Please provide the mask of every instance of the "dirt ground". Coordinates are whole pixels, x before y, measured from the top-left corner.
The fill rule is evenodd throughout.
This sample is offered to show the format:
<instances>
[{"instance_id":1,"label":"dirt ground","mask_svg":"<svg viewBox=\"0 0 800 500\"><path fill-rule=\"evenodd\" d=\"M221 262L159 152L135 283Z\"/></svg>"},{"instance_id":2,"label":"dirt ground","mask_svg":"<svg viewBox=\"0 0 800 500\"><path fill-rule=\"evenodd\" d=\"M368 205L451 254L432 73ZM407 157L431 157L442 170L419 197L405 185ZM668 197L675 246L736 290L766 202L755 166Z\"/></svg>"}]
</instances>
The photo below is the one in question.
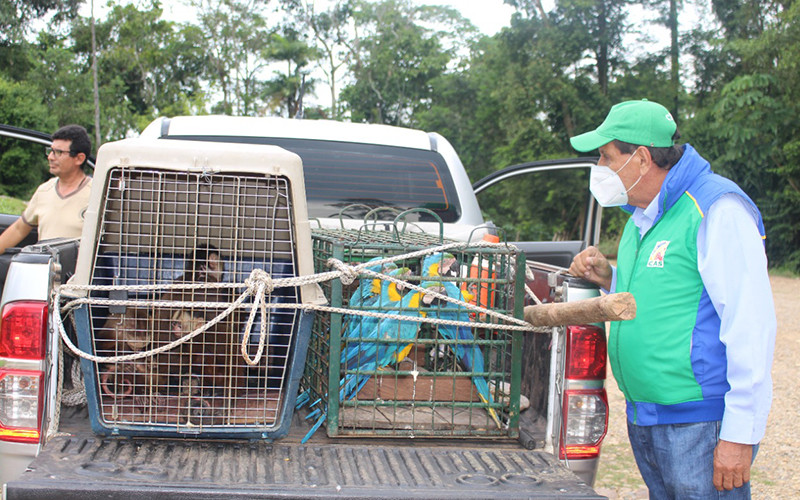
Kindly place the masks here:
<instances>
[{"instance_id":1,"label":"dirt ground","mask_svg":"<svg viewBox=\"0 0 800 500\"><path fill-rule=\"evenodd\" d=\"M778 324L773 370L773 402L766 432L751 472L751 484L752 498L774 500L793 498L800 498L800 485L795 468L797 460L795 441L800 435L800 416L797 406L800 395L800 304L800 278L771 277ZM598 476L595 486L597 492L612 499L648 499L647 490L639 475L627 440L624 410L624 400L610 374L607 386L610 406L609 431L604 442Z\"/></svg>"}]
</instances>

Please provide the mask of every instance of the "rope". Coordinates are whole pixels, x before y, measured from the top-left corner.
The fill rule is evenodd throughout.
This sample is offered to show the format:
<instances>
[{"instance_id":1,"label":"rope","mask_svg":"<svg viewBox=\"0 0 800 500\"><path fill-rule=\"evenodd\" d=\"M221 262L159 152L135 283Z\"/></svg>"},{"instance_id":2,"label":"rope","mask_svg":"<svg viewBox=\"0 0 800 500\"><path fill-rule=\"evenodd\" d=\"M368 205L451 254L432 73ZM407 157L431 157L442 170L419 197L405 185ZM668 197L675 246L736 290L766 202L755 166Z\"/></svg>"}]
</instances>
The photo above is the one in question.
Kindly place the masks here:
<instances>
[{"instance_id":1,"label":"rope","mask_svg":"<svg viewBox=\"0 0 800 500\"><path fill-rule=\"evenodd\" d=\"M79 359L75 359L72 364L70 371L70 375L73 388L70 390L65 390L62 395L62 403L68 406L81 406L87 402L82 372Z\"/></svg>"},{"instance_id":2,"label":"rope","mask_svg":"<svg viewBox=\"0 0 800 500\"><path fill-rule=\"evenodd\" d=\"M367 266L381 266L386 263L402 260L408 260L452 249L470 247L508 247L502 243L481 241L473 243L456 242L355 265L349 265L337 259L330 258L326 264L335 270L307 276L274 279L262 269L254 269L244 283L244 290L233 303L203 302L120 300L89 298L72 299L61 308L55 310L55 321L63 342L75 355L96 363L115 363L151 357L173 349L200 335L222 321L239 308L250 308L245 331L250 332L255 320L256 312L260 312L260 327L258 348L254 357L250 358L248 351L249 335L243 335L241 346L241 355L248 365L255 365L260 362L267 340L267 327L270 311L276 308L329 312L333 313L443 325L490 328L496 330L539 332L549 332L551 328L537 327L520 319L476 305L471 304L382 273L369 270ZM139 306L143 304L154 307L176 307L225 308L222 312L203 325L168 344L150 350L116 356L99 356L85 352L74 345L64 329L62 314L67 314L82 304L117 306ZM408 288L460 306L486 317L493 317L507 324L425 318L312 304L266 302L267 297L277 288L294 287L318 283L338 278L345 286L352 283L362 274L404 285ZM58 287L55 294L55 303L61 303L62 292L69 291L83 292L121 290L140 291L192 290L216 288L239 289L243 284L233 283L181 283L175 284L127 285L85 285L65 284ZM540 302L526 284L526 292ZM244 304L250 295L253 299L253 304Z\"/></svg>"}]
</instances>

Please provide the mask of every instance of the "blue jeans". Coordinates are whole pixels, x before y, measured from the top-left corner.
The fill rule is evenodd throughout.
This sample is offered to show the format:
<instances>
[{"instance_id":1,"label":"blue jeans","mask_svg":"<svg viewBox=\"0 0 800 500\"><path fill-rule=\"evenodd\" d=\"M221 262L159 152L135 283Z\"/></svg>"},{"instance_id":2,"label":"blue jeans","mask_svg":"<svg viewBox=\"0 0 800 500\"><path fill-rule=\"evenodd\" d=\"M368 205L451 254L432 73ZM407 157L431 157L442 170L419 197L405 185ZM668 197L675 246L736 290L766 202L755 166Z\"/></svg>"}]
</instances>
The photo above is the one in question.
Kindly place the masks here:
<instances>
[{"instance_id":1,"label":"blue jeans","mask_svg":"<svg viewBox=\"0 0 800 500\"><path fill-rule=\"evenodd\" d=\"M717 491L713 484L713 453L717 444L721 421L713 421L700 423L639 426L628 422L628 435L636 462L644 481L648 487L650 499L750 499L750 482L745 483L742 487L727 491ZM757 444L753 450L753 460L757 451Z\"/></svg>"}]
</instances>

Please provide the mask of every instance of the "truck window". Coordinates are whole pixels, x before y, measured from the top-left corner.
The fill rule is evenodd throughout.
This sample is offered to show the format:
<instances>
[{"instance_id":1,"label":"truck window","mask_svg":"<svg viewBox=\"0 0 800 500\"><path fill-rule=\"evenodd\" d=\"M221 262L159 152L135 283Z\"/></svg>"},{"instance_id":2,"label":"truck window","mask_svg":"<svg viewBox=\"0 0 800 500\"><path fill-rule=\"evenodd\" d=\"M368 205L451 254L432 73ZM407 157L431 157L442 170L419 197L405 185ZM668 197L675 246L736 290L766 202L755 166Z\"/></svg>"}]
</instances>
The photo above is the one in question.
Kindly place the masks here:
<instances>
[{"instance_id":1,"label":"truck window","mask_svg":"<svg viewBox=\"0 0 800 500\"><path fill-rule=\"evenodd\" d=\"M444 158L437 152L409 148L318 140L259 137L216 137L168 136L172 139L268 144L282 147L299 155L303 160L309 217L314 218L338 217L343 208L352 205L363 205L367 207L353 207L341 215L347 218L362 219L371 208L388 207L401 211L413 208L425 208L434 212L446 223L456 222L461 216L460 206L455 187ZM423 212L416 212L408 216L409 221L434 221L433 217Z\"/></svg>"},{"instance_id":2,"label":"truck window","mask_svg":"<svg viewBox=\"0 0 800 500\"><path fill-rule=\"evenodd\" d=\"M545 168L540 171L526 173L500 182L487 188L477 196L486 217L505 230L510 241L578 241L583 239L591 194L588 189L588 168L569 168L563 169Z\"/></svg>"}]
</instances>

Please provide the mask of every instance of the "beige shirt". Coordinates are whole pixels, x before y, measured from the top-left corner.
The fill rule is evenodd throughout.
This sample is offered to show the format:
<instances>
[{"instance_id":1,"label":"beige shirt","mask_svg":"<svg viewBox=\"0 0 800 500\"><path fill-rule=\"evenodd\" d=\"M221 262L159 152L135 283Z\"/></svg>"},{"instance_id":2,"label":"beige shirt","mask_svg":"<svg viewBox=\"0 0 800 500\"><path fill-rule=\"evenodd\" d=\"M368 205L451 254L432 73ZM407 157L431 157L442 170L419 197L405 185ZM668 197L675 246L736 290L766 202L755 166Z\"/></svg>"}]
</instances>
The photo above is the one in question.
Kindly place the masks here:
<instances>
[{"instance_id":1,"label":"beige shirt","mask_svg":"<svg viewBox=\"0 0 800 500\"><path fill-rule=\"evenodd\" d=\"M63 198L56 189L58 178L54 177L39 186L30 201L22 216L23 221L30 225L38 228L38 239L42 240L60 237L80 237L82 230L85 212L88 206L92 180L88 175L76 190Z\"/></svg>"}]
</instances>

